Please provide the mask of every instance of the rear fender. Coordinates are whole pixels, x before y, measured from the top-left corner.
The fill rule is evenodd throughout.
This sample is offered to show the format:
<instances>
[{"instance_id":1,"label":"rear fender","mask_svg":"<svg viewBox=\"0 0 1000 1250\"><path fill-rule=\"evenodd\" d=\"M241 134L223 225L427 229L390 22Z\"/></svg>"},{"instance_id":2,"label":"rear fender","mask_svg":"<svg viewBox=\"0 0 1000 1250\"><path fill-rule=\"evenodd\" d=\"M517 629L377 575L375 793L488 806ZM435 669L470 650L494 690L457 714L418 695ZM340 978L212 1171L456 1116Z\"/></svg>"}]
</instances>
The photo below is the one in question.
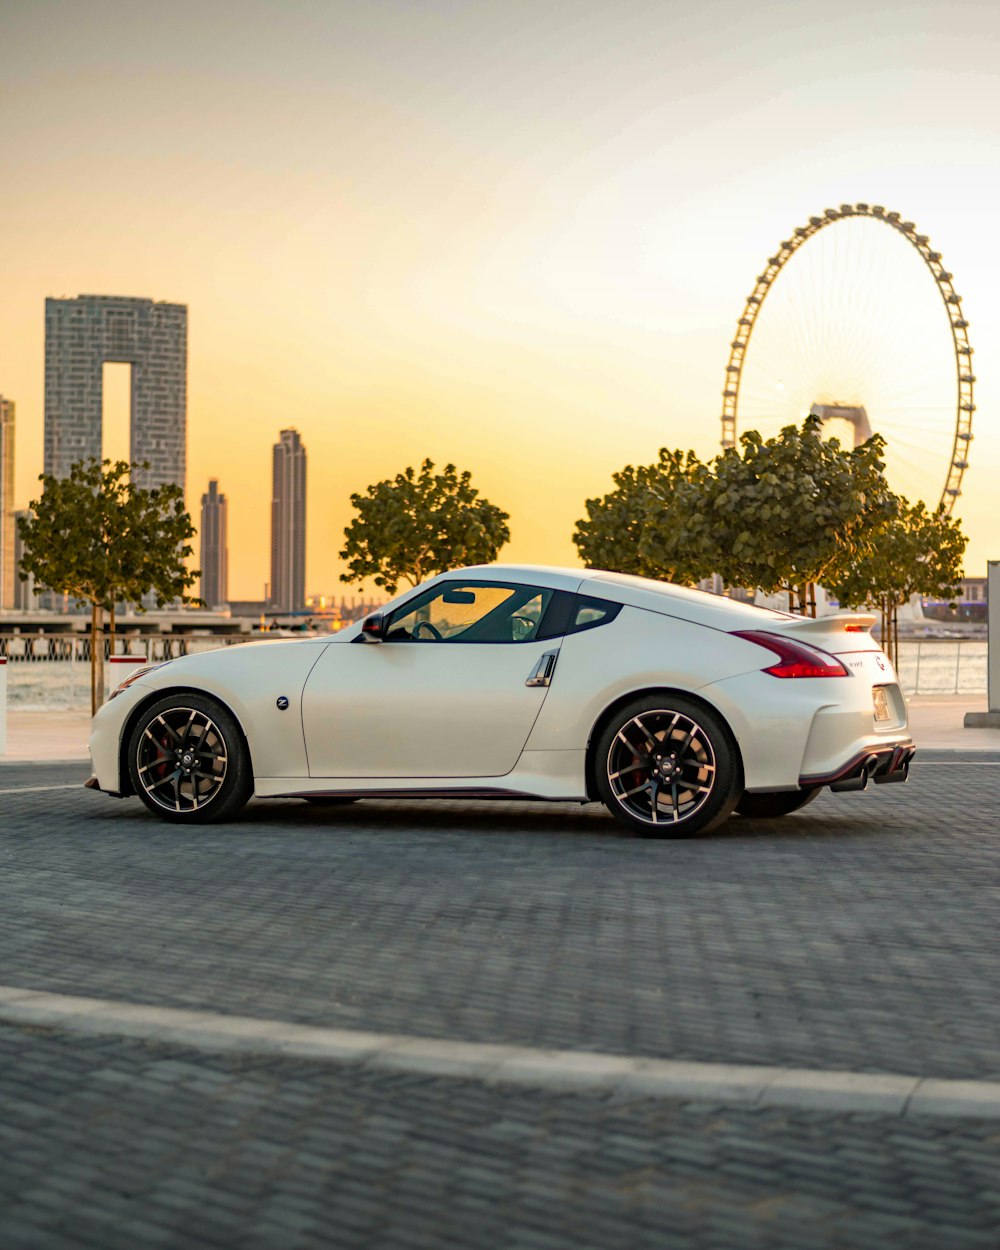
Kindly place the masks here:
<instances>
[{"instance_id":1,"label":"rear fender","mask_svg":"<svg viewBox=\"0 0 1000 1250\"><path fill-rule=\"evenodd\" d=\"M645 686L631 691L618 697L603 710L592 727L587 744L585 768L586 791L588 798L597 801L600 797L597 787L597 771L596 746L602 732L619 711L638 698L654 695L662 695L666 699L675 696L702 707L711 712L721 721L735 755L741 774L743 769L743 755L738 739L722 709L699 694L684 689L654 686Z\"/></svg>"}]
</instances>

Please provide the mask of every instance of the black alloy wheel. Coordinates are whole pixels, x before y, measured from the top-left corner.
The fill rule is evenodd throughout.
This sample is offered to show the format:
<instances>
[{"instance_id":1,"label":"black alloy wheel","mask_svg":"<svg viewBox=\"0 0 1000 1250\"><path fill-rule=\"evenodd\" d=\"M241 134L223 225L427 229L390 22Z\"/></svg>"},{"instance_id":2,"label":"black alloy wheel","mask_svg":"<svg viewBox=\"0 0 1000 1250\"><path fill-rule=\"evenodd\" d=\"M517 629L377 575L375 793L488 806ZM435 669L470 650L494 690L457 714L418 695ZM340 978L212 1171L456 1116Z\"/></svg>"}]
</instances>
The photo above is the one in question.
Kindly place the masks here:
<instances>
[{"instance_id":1,"label":"black alloy wheel","mask_svg":"<svg viewBox=\"0 0 1000 1250\"><path fill-rule=\"evenodd\" d=\"M128 749L129 776L134 790L149 810L169 821L199 823L226 819L239 811L250 797L253 786L249 755L237 722L228 709L211 697L190 692L165 697L143 711L131 734Z\"/></svg>"},{"instance_id":2,"label":"black alloy wheel","mask_svg":"<svg viewBox=\"0 0 1000 1250\"><path fill-rule=\"evenodd\" d=\"M819 794L821 787L808 787L794 791L754 793L744 792L737 801L736 808L737 814L751 819L764 818L777 818L797 811L809 804Z\"/></svg>"},{"instance_id":3,"label":"black alloy wheel","mask_svg":"<svg viewBox=\"0 0 1000 1250\"><path fill-rule=\"evenodd\" d=\"M602 732L596 745L597 781L601 797L611 814L628 828L650 838L682 838L709 831L729 817L742 791L742 769L736 744L721 718L705 707L675 695L641 697L620 710Z\"/></svg>"}]
</instances>

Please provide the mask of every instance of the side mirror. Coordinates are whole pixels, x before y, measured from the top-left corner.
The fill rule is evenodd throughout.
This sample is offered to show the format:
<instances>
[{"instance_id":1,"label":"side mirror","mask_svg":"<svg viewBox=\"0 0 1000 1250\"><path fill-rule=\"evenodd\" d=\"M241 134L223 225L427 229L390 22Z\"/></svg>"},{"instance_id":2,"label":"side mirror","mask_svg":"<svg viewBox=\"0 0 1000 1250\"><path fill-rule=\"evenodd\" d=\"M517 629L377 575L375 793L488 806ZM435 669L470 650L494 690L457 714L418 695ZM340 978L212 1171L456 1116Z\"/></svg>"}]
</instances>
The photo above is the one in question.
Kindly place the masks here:
<instances>
[{"instance_id":1,"label":"side mirror","mask_svg":"<svg viewBox=\"0 0 1000 1250\"><path fill-rule=\"evenodd\" d=\"M375 642L380 642L384 639L386 630L386 617L381 613L376 613L364 620L361 627L362 635L366 641Z\"/></svg>"}]
</instances>

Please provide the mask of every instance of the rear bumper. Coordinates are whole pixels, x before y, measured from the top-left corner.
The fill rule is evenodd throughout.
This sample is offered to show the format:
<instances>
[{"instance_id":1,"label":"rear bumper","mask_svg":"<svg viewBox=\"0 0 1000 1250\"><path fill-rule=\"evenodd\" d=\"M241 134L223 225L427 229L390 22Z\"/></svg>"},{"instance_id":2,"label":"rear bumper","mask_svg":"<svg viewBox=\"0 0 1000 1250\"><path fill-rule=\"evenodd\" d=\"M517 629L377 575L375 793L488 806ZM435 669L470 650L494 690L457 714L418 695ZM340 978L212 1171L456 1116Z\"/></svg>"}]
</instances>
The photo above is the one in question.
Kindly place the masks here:
<instances>
[{"instance_id":1,"label":"rear bumper","mask_svg":"<svg viewBox=\"0 0 1000 1250\"><path fill-rule=\"evenodd\" d=\"M856 753L847 761L833 772L821 775L804 775L799 778L799 786L804 787L829 786L834 792L864 790L871 779L877 784L900 783L907 781L910 764L916 750L911 738L890 744L876 745Z\"/></svg>"}]
</instances>

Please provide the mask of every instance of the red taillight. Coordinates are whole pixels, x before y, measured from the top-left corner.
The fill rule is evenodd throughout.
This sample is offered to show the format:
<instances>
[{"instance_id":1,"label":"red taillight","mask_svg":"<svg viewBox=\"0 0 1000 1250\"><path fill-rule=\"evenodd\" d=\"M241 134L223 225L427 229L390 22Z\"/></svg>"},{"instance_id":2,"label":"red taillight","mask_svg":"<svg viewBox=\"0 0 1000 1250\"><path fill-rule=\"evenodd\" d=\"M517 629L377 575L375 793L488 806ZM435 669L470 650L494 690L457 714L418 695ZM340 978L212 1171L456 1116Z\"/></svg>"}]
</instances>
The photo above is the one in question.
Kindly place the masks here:
<instances>
[{"instance_id":1,"label":"red taillight","mask_svg":"<svg viewBox=\"0 0 1000 1250\"><path fill-rule=\"evenodd\" d=\"M850 676L848 670L832 655L806 644L763 631L737 631L734 635L772 651L779 658L779 662L761 670L778 678L832 677Z\"/></svg>"}]
</instances>

